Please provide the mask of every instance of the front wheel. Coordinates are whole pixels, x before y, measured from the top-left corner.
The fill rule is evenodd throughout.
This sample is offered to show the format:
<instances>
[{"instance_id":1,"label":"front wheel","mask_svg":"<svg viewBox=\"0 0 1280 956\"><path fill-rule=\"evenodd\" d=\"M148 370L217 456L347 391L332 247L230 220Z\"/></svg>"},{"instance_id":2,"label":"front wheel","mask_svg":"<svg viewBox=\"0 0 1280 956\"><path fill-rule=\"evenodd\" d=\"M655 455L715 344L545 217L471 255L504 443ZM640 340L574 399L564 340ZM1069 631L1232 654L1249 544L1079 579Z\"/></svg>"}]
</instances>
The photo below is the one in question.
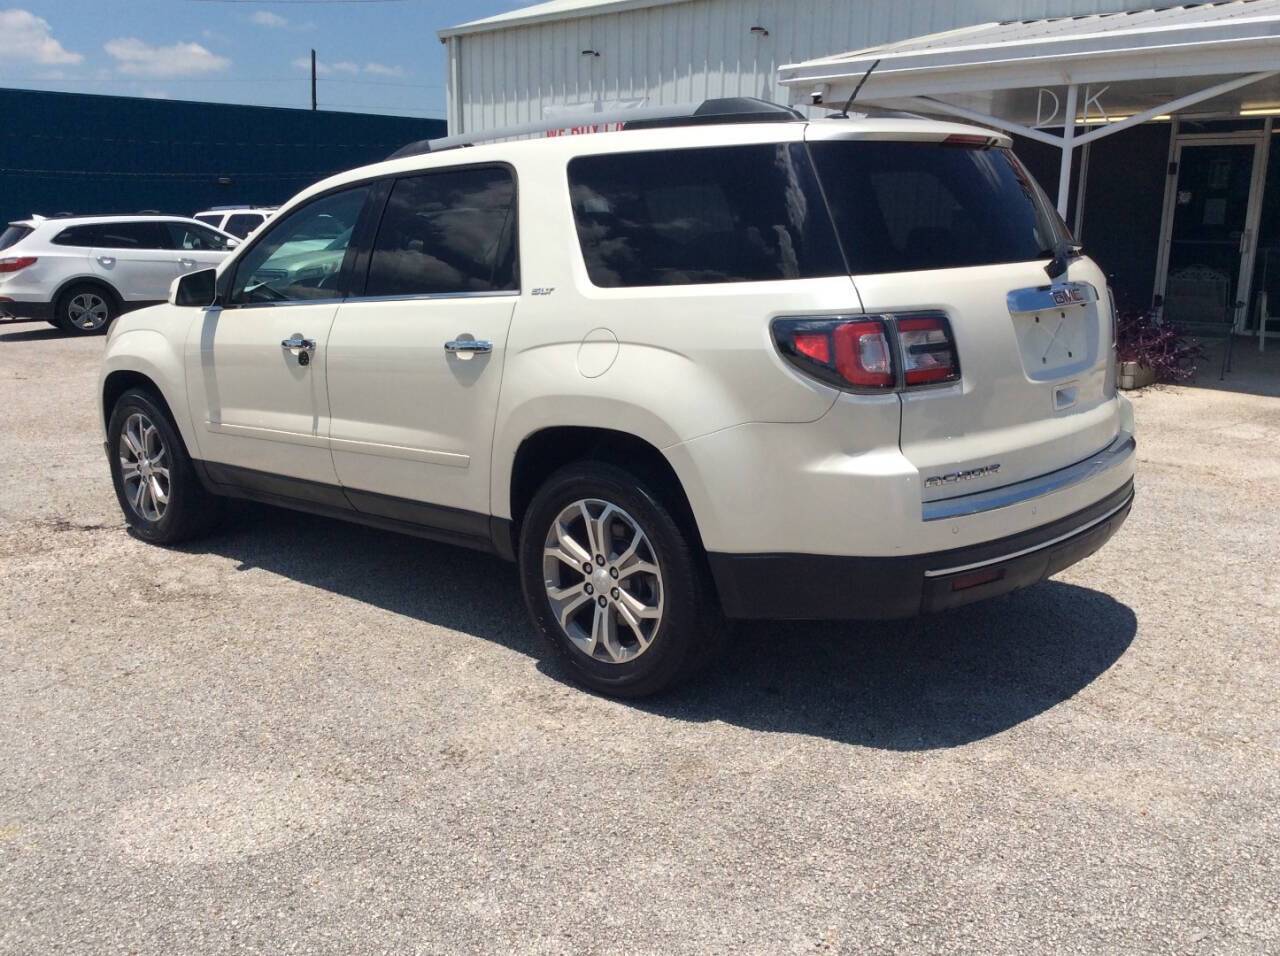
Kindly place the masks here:
<instances>
[{"instance_id":1,"label":"front wheel","mask_svg":"<svg viewBox=\"0 0 1280 956\"><path fill-rule=\"evenodd\" d=\"M109 460L114 487L127 524L137 536L152 543L166 545L175 544L203 534L215 524L219 514L219 500L208 493L200 483L184 445L167 413L149 392L132 388L118 400L112 412L107 430Z\"/></svg>"},{"instance_id":2,"label":"front wheel","mask_svg":"<svg viewBox=\"0 0 1280 956\"><path fill-rule=\"evenodd\" d=\"M636 697L652 694L688 676L711 657L720 640L723 628L698 548L653 491L628 473L607 463L585 462L566 467L549 478L530 503L520 533L520 570L525 599L534 624L569 667L576 679L591 689L615 696Z\"/></svg>"}]
</instances>

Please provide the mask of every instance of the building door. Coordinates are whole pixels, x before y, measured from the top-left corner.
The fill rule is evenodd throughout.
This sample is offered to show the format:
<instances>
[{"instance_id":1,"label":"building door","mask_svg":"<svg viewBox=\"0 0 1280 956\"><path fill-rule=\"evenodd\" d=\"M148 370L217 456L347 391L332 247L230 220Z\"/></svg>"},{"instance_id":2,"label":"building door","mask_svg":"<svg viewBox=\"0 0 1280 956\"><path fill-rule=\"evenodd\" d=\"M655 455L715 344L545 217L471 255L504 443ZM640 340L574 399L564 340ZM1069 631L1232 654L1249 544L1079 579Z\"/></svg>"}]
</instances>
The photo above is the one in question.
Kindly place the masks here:
<instances>
[{"instance_id":1,"label":"building door","mask_svg":"<svg viewBox=\"0 0 1280 956\"><path fill-rule=\"evenodd\" d=\"M1164 214L1160 260L1157 275L1157 299L1163 322L1209 331L1241 328L1245 317L1257 237L1261 189L1263 139L1260 132L1221 136L1177 136Z\"/></svg>"}]
</instances>

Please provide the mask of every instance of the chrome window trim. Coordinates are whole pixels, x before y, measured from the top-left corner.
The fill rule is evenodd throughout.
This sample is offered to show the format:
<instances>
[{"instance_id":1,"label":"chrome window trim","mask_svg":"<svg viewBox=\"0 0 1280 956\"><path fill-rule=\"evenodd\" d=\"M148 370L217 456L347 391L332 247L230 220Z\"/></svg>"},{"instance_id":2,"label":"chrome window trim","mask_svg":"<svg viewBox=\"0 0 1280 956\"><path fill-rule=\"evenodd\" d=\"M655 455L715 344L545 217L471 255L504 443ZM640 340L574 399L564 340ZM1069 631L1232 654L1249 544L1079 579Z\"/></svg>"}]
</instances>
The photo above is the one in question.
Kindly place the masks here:
<instances>
[{"instance_id":1,"label":"chrome window trim","mask_svg":"<svg viewBox=\"0 0 1280 956\"><path fill-rule=\"evenodd\" d=\"M1045 311L1060 310L1067 307L1085 306L1099 301L1099 294L1091 283L1074 281L1014 290L1007 294L1007 304L1010 315L1032 314ZM1067 301L1058 301L1054 299L1055 294L1068 296Z\"/></svg>"},{"instance_id":2,"label":"chrome window trim","mask_svg":"<svg viewBox=\"0 0 1280 956\"><path fill-rule=\"evenodd\" d=\"M345 300L350 303L369 303L411 301L451 300L467 298L517 297L522 294L520 290L486 290L443 293L427 293L375 296L352 295Z\"/></svg>"},{"instance_id":3,"label":"chrome window trim","mask_svg":"<svg viewBox=\"0 0 1280 956\"><path fill-rule=\"evenodd\" d=\"M1020 550L970 564L943 569L925 571L925 578L941 577L974 570L1008 561L1044 550L1084 533L1106 521L1125 508L1132 504L1135 495L1131 492L1123 502L1099 517L1052 539Z\"/></svg>"},{"instance_id":4,"label":"chrome window trim","mask_svg":"<svg viewBox=\"0 0 1280 956\"><path fill-rule=\"evenodd\" d=\"M922 508L922 519L927 522L973 515L1017 504L1057 492L1089 480L1127 461L1133 454L1136 442L1132 433L1122 430L1107 447L1080 462L1047 474L1006 486L956 497L924 502Z\"/></svg>"},{"instance_id":5,"label":"chrome window trim","mask_svg":"<svg viewBox=\"0 0 1280 956\"><path fill-rule=\"evenodd\" d=\"M331 297L327 298L286 300L275 302L257 302L224 304L219 306L223 311L254 310L268 308L282 308L319 305L334 305L349 301L346 297Z\"/></svg>"}]
</instances>

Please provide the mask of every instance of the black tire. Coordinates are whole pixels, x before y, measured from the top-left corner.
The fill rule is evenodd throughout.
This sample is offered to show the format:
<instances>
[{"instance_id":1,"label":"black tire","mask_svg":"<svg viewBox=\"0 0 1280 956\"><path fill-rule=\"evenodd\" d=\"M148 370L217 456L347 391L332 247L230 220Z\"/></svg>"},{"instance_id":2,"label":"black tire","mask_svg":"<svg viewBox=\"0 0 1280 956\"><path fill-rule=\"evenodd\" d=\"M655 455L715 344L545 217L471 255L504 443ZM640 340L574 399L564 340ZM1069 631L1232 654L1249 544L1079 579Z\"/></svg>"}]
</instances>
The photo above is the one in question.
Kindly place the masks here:
<instances>
[{"instance_id":1,"label":"black tire","mask_svg":"<svg viewBox=\"0 0 1280 956\"><path fill-rule=\"evenodd\" d=\"M128 526L136 536L153 544L173 545L205 534L217 523L221 513L221 499L208 493L198 478L184 444L162 403L144 389L130 389L122 395L113 408L107 428L107 446L112 478L118 500ZM154 428L156 434L142 443L147 451L146 467L168 498L157 515L158 499L144 493L141 505L135 502L143 478L125 478L125 459L133 454L125 448L129 443L123 436L125 429L138 421L137 417ZM167 469L167 477L160 474L161 468ZM148 499L156 508L147 507Z\"/></svg>"},{"instance_id":2,"label":"black tire","mask_svg":"<svg viewBox=\"0 0 1280 956\"><path fill-rule=\"evenodd\" d=\"M121 312L121 306L117 297L102 286L92 283L77 283L64 290L54 304L53 316L50 321L57 327L79 335L103 335Z\"/></svg>"},{"instance_id":3,"label":"black tire","mask_svg":"<svg viewBox=\"0 0 1280 956\"><path fill-rule=\"evenodd\" d=\"M519 552L520 574L526 604L535 626L581 684L604 695L633 698L653 694L685 680L713 658L723 641L724 625L705 563L695 538L677 521L651 485L622 469L604 462L584 461L564 467L546 480L529 505L521 526ZM647 541L646 547L659 568L660 615L645 647L634 658L619 662L588 655L561 626L548 592L550 572L543 568L546 539L564 511L582 500L598 500L620 509L626 522L613 527L642 531ZM579 573L584 587L592 579L585 573L566 566L558 586L573 586ZM606 600L600 592L575 612L595 620L595 602ZM641 646L620 617L614 616L618 633L637 647ZM611 554L601 570L610 572ZM562 565L551 559L552 569ZM577 632L582 639L584 624Z\"/></svg>"}]
</instances>

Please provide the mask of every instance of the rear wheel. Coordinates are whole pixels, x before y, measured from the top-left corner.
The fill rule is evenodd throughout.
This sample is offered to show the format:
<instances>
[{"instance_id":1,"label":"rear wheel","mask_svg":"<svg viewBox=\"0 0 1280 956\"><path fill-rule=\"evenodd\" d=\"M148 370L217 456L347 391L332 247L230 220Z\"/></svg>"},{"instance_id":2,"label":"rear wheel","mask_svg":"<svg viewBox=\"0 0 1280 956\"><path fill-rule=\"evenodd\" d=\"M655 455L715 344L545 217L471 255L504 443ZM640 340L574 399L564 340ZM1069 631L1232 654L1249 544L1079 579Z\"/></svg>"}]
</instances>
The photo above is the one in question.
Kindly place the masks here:
<instances>
[{"instance_id":1,"label":"rear wheel","mask_svg":"<svg viewBox=\"0 0 1280 956\"><path fill-rule=\"evenodd\" d=\"M76 333L92 335L104 333L120 311L113 296L100 286L89 284L80 284L65 290L55 303L52 323L56 326Z\"/></svg>"},{"instance_id":2,"label":"rear wheel","mask_svg":"<svg viewBox=\"0 0 1280 956\"><path fill-rule=\"evenodd\" d=\"M201 484L185 448L167 413L149 392L131 388L116 402L108 426L108 451L113 482L126 522L137 536L153 543L166 545L179 543L207 532L216 522L220 512L219 499L209 494Z\"/></svg>"},{"instance_id":3,"label":"rear wheel","mask_svg":"<svg viewBox=\"0 0 1280 956\"><path fill-rule=\"evenodd\" d=\"M656 494L648 486L614 465L585 461L565 468L548 479L530 504L521 528L520 561L524 596L535 625L569 667L577 680L594 690L615 696L638 697L656 692L687 677L713 655L723 629L699 552Z\"/></svg>"}]
</instances>

